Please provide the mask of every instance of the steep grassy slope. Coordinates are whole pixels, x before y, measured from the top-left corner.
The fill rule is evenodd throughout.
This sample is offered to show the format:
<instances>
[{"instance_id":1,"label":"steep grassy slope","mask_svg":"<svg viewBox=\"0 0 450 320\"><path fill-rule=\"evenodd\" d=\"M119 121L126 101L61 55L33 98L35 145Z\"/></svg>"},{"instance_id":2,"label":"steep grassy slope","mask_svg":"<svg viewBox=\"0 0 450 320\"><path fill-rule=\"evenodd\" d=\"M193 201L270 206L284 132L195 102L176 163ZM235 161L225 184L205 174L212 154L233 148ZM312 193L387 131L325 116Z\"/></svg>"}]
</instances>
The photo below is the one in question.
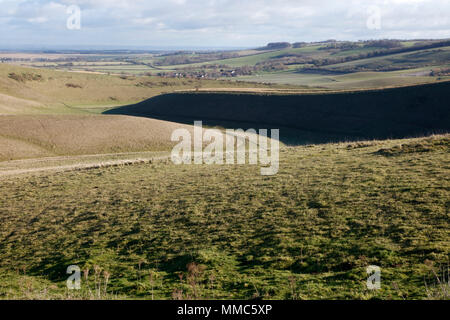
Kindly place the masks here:
<instances>
[{"instance_id":1,"label":"steep grassy slope","mask_svg":"<svg viewBox=\"0 0 450 320\"><path fill-rule=\"evenodd\" d=\"M288 143L315 143L319 142L410 137L438 132L446 132L450 130L450 111L446 102L450 100L450 81L428 85L369 91L325 94L276 95L221 93L178 93L159 96L135 105L127 106L107 111L106 114L124 114L164 119L192 124L194 120L202 120L209 125L258 128L281 128L281 140Z\"/></svg>"},{"instance_id":2,"label":"steep grassy slope","mask_svg":"<svg viewBox=\"0 0 450 320\"><path fill-rule=\"evenodd\" d=\"M158 163L70 172L5 178L0 180L0 298L84 298L125 296L136 298L235 298L340 299L415 299L444 297L435 277L448 267L450 244L449 206L450 142L448 135L421 139L365 142L282 148L280 156L280 173L271 177L260 176L258 166L178 165ZM84 273L81 292L69 293L65 290L66 267L73 264L78 265ZM381 291L369 291L366 287L366 267L373 264L380 266L382 271ZM104 283L107 274L109 282L106 289Z\"/></svg>"},{"instance_id":3,"label":"steep grassy slope","mask_svg":"<svg viewBox=\"0 0 450 320\"><path fill-rule=\"evenodd\" d=\"M125 116L81 115L35 115L33 116L0 116L0 161L7 160L29 158L45 156L91 154L121 152L144 151L155 151L170 150L174 144L169 140L174 129L185 128L189 130L193 127L165 121Z\"/></svg>"},{"instance_id":4,"label":"steep grassy slope","mask_svg":"<svg viewBox=\"0 0 450 320\"><path fill-rule=\"evenodd\" d=\"M32 113L38 110L44 110L47 108L43 104L35 101L18 98L8 95L4 94L0 94L0 114L14 114L18 112L21 113Z\"/></svg>"}]
</instances>

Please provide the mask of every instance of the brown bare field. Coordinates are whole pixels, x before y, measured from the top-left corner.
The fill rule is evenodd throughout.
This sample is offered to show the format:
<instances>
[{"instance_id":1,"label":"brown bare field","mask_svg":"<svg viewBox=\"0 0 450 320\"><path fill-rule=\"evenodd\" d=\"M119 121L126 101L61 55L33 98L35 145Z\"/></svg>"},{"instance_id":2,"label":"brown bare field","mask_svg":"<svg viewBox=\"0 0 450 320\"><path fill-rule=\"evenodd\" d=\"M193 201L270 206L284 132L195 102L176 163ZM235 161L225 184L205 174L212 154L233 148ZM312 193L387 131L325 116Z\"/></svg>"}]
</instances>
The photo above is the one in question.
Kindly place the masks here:
<instances>
[{"instance_id":1,"label":"brown bare field","mask_svg":"<svg viewBox=\"0 0 450 320\"><path fill-rule=\"evenodd\" d=\"M26 115L22 116L0 116L0 161L18 159L60 155L72 155L95 154L146 151L162 151L169 150L175 143L170 141L171 132L178 128L186 128L191 131L192 126L179 124L171 122L145 118L126 116L86 115Z\"/></svg>"}]
</instances>

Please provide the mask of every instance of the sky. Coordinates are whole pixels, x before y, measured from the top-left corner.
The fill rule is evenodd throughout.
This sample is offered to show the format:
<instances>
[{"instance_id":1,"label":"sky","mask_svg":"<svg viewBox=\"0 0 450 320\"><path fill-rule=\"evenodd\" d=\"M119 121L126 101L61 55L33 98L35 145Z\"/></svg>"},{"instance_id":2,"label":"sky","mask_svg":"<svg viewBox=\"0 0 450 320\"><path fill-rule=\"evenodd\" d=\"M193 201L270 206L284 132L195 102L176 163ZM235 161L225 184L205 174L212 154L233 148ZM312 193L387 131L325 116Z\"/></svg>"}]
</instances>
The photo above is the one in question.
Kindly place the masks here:
<instances>
[{"instance_id":1,"label":"sky","mask_svg":"<svg viewBox=\"0 0 450 320\"><path fill-rule=\"evenodd\" d=\"M53 48L92 49L97 48L124 49L240 48L260 47L270 42L322 41L327 39L346 40L382 39L389 38L403 39L450 38L450 0L157 0L59 0L0 0L0 49Z\"/></svg>"}]
</instances>

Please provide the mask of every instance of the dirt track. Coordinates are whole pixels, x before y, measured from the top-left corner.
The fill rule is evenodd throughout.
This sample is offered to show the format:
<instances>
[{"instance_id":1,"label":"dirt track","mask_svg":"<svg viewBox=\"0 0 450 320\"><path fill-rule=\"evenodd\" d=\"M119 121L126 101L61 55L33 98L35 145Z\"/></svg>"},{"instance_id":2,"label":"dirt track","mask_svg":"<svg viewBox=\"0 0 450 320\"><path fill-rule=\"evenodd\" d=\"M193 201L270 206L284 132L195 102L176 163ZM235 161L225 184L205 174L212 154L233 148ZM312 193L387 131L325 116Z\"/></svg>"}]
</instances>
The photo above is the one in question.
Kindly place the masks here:
<instances>
[{"instance_id":1,"label":"dirt track","mask_svg":"<svg viewBox=\"0 0 450 320\"><path fill-rule=\"evenodd\" d=\"M45 158L31 159L0 162L0 177L13 176L24 174L47 172L56 172L82 170L97 168L128 165L139 163L150 163L154 161L169 159L170 155L166 152L163 156L161 152L146 155L142 153L136 153L134 158L132 154L116 154L94 155L75 156L53 157ZM110 159L115 157L125 157L122 159ZM102 157L104 159L94 159ZM53 163L55 165L48 165Z\"/></svg>"},{"instance_id":2,"label":"dirt track","mask_svg":"<svg viewBox=\"0 0 450 320\"><path fill-rule=\"evenodd\" d=\"M17 160L0 162L0 178L20 175L47 172L58 172L83 170L119 166L123 166L146 163L151 163L155 161L170 160L172 155L168 152L150 152L144 153L123 153L109 154L91 155L69 156L51 157L31 159ZM203 157L203 152L199 153L192 153L192 157ZM251 149L247 151L259 153L258 149ZM220 155L225 156L229 152L224 152ZM121 159L113 159L115 158L123 158Z\"/></svg>"}]
</instances>

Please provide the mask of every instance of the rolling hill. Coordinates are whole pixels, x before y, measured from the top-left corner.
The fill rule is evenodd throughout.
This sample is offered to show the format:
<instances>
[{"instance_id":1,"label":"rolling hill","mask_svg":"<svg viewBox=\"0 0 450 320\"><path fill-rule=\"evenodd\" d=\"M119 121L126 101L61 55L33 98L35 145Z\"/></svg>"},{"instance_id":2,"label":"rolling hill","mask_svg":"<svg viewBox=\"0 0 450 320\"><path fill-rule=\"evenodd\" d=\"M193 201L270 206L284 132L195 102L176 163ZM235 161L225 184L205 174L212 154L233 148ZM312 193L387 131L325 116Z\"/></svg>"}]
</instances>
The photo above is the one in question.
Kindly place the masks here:
<instances>
[{"instance_id":1,"label":"rolling hill","mask_svg":"<svg viewBox=\"0 0 450 320\"><path fill-rule=\"evenodd\" d=\"M387 299L448 299L448 286L435 276L448 277L449 237L449 185L450 111L448 107L450 82L442 81L424 85L372 90L330 92L321 88L264 85L239 82L151 77L114 76L35 69L0 64L0 280L0 299ZM191 130L193 120L203 120L206 125L220 127L281 128L280 171L275 176L260 176L260 165L174 165L169 159L171 131L181 127ZM68 265L78 265L83 271L82 290L73 292L66 289ZM368 290L366 267L373 264L382 267L382 289L374 291ZM338 75L344 84L369 76L363 72ZM153 151L161 151L162 161L156 161ZM366 85L381 73L371 73ZM445 133L428 137L410 138L434 133Z\"/></svg>"},{"instance_id":2,"label":"rolling hill","mask_svg":"<svg viewBox=\"0 0 450 320\"><path fill-rule=\"evenodd\" d=\"M171 131L179 127L191 128L191 127L164 121L117 115L113 116L105 116L100 113L112 107L141 101L162 93L203 87L240 88L250 86L245 83L232 83L225 81L178 79L165 79L157 77L132 77L68 72L24 67L0 63L0 161L49 156L170 150L173 144L170 140ZM266 88L269 86L251 84L252 88Z\"/></svg>"},{"instance_id":3,"label":"rolling hill","mask_svg":"<svg viewBox=\"0 0 450 320\"><path fill-rule=\"evenodd\" d=\"M267 85L242 83L234 83L227 81L219 81L195 79L166 79L158 77L140 77L71 72L24 67L4 63L0 63L0 115L37 114L61 114L100 113L108 108L141 101L162 93L205 87L228 87L232 88L247 87L268 87Z\"/></svg>"},{"instance_id":4,"label":"rolling hill","mask_svg":"<svg viewBox=\"0 0 450 320\"><path fill-rule=\"evenodd\" d=\"M109 110L105 114L120 114L147 117L191 124L196 120L203 120L206 125L214 126L252 128L280 128L280 138L284 143L301 144L371 139L403 138L450 131L450 111L446 103L450 98L450 81L432 84L379 90L332 93L291 95L235 93L200 93L192 92L161 95L137 104Z\"/></svg>"},{"instance_id":5,"label":"rolling hill","mask_svg":"<svg viewBox=\"0 0 450 320\"><path fill-rule=\"evenodd\" d=\"M377 88L396 85L409 85L432 82L438 79L448 79L449 75L445 73L438 76L431 74L434 69L449 68L450 41L446 39L440 40L411 40L407 41L389 40L360 41L356 42L342 41L331 41L293 44L285 43L281 46L271 45L263 48L232 51L201 51L197 52L187 51L138 54L98 53L87 56L83 54L51 55L44 53L29 55L8 53L0 55L0 59L10 59L13 63L52 70L74 71L88 73L113 74L131 77L149 75L162 75L167 78L220 79L236 81L251 81L257 83L268 83L298 85L336 89ZM339 74L352 74L351 79L339 76ZM308 71L312 69L319 71L312 76ZM418 74L412 77L408 74Z\"/></svg>"},{"instance_id":6,"label":"rolling hill","mask_svg":"<svg viewBox=\"0 0 450 320\"><path fill-rule=\"evenodd\" d=\"M169 140L174 129L181 128L191 130L193 126L183 125L166 121L125 116L75 115L31 115L27 116L0 116L0 160L10 160L65 155L100 154L145 151L168 151L175 145Z\"/></svg>"}]
</instances>

